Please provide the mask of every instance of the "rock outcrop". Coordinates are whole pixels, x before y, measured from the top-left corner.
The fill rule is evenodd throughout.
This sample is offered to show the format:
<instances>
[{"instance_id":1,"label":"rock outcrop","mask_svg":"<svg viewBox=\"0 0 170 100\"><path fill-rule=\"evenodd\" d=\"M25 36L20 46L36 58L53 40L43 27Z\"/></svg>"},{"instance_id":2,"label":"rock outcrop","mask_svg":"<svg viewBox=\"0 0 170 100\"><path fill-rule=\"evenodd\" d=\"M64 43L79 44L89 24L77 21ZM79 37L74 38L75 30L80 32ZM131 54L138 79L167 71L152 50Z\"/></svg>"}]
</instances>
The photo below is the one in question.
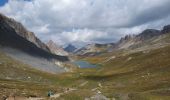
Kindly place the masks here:
<instances>
[{"instance_id":1,"label":"rock outcrop","mask_svg":"<svg viewBox=\"0 0 170 100\"><path fill-rule=\"evenodd\" d=\"M166 25L168 26L164 26L162 32L163 33L170 33L170 25Z\"/></svg>"},{"instance_id":2,"label":"rock outcrop","mask_svg":"<svg viewBox=\"0 0 170 100\"><path fill-rule=\"evenodd\" d=\"M41 40L36 37L34 33L29 31L20 23L11 18L7 18L7 17L1 14L0 15L0 21L2 21L2 22L7 24L12 28L14 29L16 33L29 41L33 43L38 47L43 49L47 51L49 51L49 48L42 42L41 41Z\"/></svg>"},{"instance_id":3,"label":"rock outcrop","mask_svg":"<svg viewBox=\"0 0 170 100\"><path fill-rule=\"evenodd\" d=\"M47 45L52 53L58 55L64 56L68 56L68 53L65 51L64 50L61 46L56 45L56 43L51 40L47 42Z\"/></svg>"}]
</instances>

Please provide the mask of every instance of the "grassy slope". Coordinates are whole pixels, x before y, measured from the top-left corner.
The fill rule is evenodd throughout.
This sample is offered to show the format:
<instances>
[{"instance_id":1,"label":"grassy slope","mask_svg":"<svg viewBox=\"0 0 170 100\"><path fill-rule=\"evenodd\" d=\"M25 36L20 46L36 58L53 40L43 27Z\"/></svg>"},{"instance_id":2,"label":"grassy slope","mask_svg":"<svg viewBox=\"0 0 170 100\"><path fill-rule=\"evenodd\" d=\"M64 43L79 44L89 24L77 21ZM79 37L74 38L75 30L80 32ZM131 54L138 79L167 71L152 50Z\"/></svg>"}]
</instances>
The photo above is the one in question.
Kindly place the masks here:
<instances>
[{"instance_id":1,"label":"grassy slope","mask_svg":"<svg viewBox=\"0 0 170 100\"><path fill-rule=\"evenodd\" d=\"M118 99L120 95L127 94L128 94L132 97L130 98L139 99L140 96L143 99L147 99L152 100L154 97L154 100L161 98L164 99L170 99L170 89L169 91L170 85L170 72L169 74L170 68L170 46L169 46L162 48L150 51L151 52L146 53L140 52L119 56L117 58L113 59L106 63L101 64L103 67L98 70L97 70L94 75L94 72L89 72L89 75L83 76L89 80L94 80L99 81L101 82L103 86L101 90L103 93L109 97L113 97L113 94L118 95ZM86 60L92 59L93 63L96 62L100 62L100 57L99 57L92 58L86 58ZM101 59L103 59L104 55L102 57L101 55ZM139 98L134 98L137 96ZM97 61L94 60L97 58Z\"/></svg>"},{"instance_id":2,"label":"grassy slope","mask_svg":"<svg viewBox=\"0 0 170 100\"><path fill-rule=\"evenodd\" d=\"M51 90L55 93L60 93L64 92L67 88L78 88L79 84L80 84L85 81L84 79L80 78L80 76L79 72L65 73L57 75L39 71L40 70L33 69L29 67L29 65L24 64L11 58L12 57L7 56L2 52L0 51L0 94L0 98L1 100L3 96L15 95L16 96L30 96L47 97L47 93L50 89ZM75 100L75 98L82 99L83 99L82 95L84 95L84 97L90 95L86 93L88 92L81 92L81 94L80 95L76 95L79 90L74 93L73 94L73 95L76 94L75 96L65 96L61 98L69 98ZM86 89L85 89L81 91L86 91Z\"/></svg>"},{"instance_id":3,"label":"grassy slope","mask_svg":"<svg viewBox=\"0 0 170 100\"><path fill-rule=\"evenodd\" d=\"M18 95L22 95L27 96L31 95L38 96L46 96L48 91L51 90L58 92L56 91L63 91L60 89L62 89L58 84L57 86L59 80L62 80L62 77L58 77L58 76L53 74L42 72L41 71L30 68L28 65L21 63L5 55L4 53L0 52L0 89L2 90L0 93L0 97L2 97L2 95L11 95L9 94ZM66 75L65 73L64 75ZM62 82L61 83L62 85Z\"/></svg>"},{"instance_id":4,"label":"grassy slope","mask_svg":"<svg viewBox=\"0 0 170 100\"><path fill-rule=\"evenodd\" d=\"M112 59L108 62L102 63L100 68L92 69L78 69L71 73L64 73L59 75L55 75L41 72L37 70L28 68L29 66L14 60L0 52L0 88L1 90L0 95L7 95L11 94L20 95L27 95L46 96L48 90L52 90L55 92L62 92L66 87L73 88L77 88L77 90L68 93L61 96L61 99L70 100L82 100L86 97L93 96L95 92L91 90L97 87L104 95L111 98L112 97L119 99L117 100L122 100L128 98L131 100L170 100L170 72L169 74L170 68L170 45L162 48L151 50L145 53L141 52L137 52L129 54L124 51L114 52L105 54L95 57L89 57L85 59L94 63L99 63L109 57L116 56L116 58ZM82 86L79 85L87 81L89 82L86 85ZM98 83L102 83L102 87L98 87Z\"/></svg>"}]
</instances>

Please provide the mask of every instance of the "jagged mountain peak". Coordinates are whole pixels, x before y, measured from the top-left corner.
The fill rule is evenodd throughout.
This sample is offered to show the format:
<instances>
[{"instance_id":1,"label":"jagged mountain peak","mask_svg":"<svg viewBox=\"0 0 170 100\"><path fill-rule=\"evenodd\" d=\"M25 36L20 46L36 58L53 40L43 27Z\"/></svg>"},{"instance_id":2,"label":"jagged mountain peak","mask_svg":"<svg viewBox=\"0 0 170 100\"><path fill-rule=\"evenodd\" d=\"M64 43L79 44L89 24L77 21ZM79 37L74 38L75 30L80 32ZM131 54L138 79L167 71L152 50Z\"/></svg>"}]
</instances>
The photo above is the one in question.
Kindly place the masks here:
<instances>
[{"instance_id":1,"label":"jagged mountain peak","mask_svg":"<svg viewBox=\"0 0 170 100\"><path fill-rule=\"evenodd\" d=\"M170 25L167 25L163 27L162 33L170 33Z\"/></svg>"},{"instance_id":2,"label":"jagged mountain peak","mask_svg":"<svg viewBox=\"0 0 170 100\"><path fill-rule=\"evenodd\" d=\"M53 46L58 47L59 47L53 40L49 40L47 43L48 48L50 45L50 47L52 46L55 47Z\"/></svg>"},{"instance_id":3,"label":"jagged mountain peak","mask_svg":"<svg viewBox=\"0 0 170 100\"><path fill-rule=\"evenodd\" d=\"M41 40L36 37L34 33L27 30L21 23L16 21L12 18L9 18L5 16L2 14L0 14L0 19L1 23L7 24L12 28L14 29L16 33L29 41L33 43L38 47L44 49L44 50L49 52L49 48L45 45L47 44L44 44Z\"/></svg>"},{"instance_id":4,"label":"jagged mountain peak","mask_svg":"<svg viewBox=\"0 0 170 100\"><path fill-rule=\"evenodd\" d=\"M119 40L120 44L122 42L131 40L135 38L137 36L133 34L132 35L130 34L128 35L126 35Z\"/></svg>"},{"instance_id":5,"label":"jagged mountain peak","mask_svg":"<svg viewBox=\"0 0 170 100\"><path fill-rule=\"evenodd\" d=\"M77 49L74 45L70 44L68 44L68 46L63 49L68 52L73 52Z\"/></svg>"},{"instance_id":6,"label":"jagged mountain peak","mask_svg":"<svg viewBox=\"0 0 170 100\"><path fill-rule=\"evenodd\" d=\"M136 36L143 40L151 38L155 36L161 35L161 31L160 30L152 29L147 29L145 30L141 33L138 35Z\"/></svg>"},{"instance_id":7,"label":"jagged mountain peak","mask_svg":"<svg viewBox=\"0 0 170 100\"><path fill-rule=\"evenodd\" d=\"M65 51L64 50L61 46L57 45L54 41L50 40L47 42L47 45L52 53L58 55L60 55L65 56L69 54Z\"/></svg>"},{"instance_id":8,"label":"jagged mountain peak","mask_svg":"<svg viewBox=\"0 0 170 100\"><path fill-rule=\"evenodd\" d=\"M34 33L29 31L20 23L11 18L9 18L5 16L2 14L0 14L0 45L4 47L8 47L16 49L24 52L32 56L41 57L41 58L50 59L57 59L63 61L68 61L68 58L52 54L47 45L41 41L41 40L36 37Z\"/></svg>"}]
</instances>

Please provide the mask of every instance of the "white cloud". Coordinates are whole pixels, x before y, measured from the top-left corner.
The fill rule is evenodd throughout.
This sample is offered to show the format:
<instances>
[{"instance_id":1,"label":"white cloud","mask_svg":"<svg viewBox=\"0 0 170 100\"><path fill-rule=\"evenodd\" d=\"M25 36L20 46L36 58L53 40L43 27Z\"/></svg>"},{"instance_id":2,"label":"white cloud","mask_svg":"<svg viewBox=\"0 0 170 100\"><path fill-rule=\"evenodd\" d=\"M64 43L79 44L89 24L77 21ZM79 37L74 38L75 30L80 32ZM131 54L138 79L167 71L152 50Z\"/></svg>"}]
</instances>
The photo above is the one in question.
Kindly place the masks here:
<instances>
[{"instance_id":1,"label":"white cloud","mask_svg":"<svg viewBox=\"0 0 170 100\"><path fill-rule=\"evenodd\" d=\"M77 45L80 44L84 43L82 44L87 44L95 41L96 42L101 42L97 40L94 39L98 39L107 38L108 34L107 32L103 32L94 30L90 30L85 28L86 29L73 29L73 30L68 32L66 31L63 32L59 34L52 34L50 38L51 39L58 43L65 45L62 43L67 42L65 43L72 43ZM64 39L64 42L63 41Z\"/></svg>"},{"instance_id":2,"label":"white cloud","mask_svg":"<svg viewBox=\"0 0 170 100\"><path fill-rule=\"evenodd\" d=\"M76 43L82 43L80 44L91 42L110 42L118 40L122 36L126 34L136 33L141 31L146 28L157 28L164 25L170 23L170 1L168 0L34 0L30 1L18 0L9 0L9 2L0 8L0 12L4 13L6 15L14 18L18 21L22 22L28 29L36 33L36 35L45 41L51 38L57 41L61 44L72 42Z\"/></svg>"}]
</instances>

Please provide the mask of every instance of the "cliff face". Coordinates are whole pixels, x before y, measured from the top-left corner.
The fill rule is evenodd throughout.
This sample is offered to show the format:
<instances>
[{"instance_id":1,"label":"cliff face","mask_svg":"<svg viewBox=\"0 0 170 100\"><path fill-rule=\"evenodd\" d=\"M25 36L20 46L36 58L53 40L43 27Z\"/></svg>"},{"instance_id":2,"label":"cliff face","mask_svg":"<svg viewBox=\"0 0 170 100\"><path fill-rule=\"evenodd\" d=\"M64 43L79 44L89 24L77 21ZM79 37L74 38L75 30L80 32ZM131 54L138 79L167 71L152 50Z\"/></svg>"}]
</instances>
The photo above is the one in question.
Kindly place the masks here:
<instances>
[{"instance_id":1,"label":"cliff face","mask_svg":"<svg viewBox=\"0 0 170 100\"><path fill-rule=\"evenodd\" d=\"M5 23L9 25L9 27L13 28L17 34L21 36L29 41L33 43L38 47L47 51L49 51L49 48L42 42L36 37L34 33L29 31L20 23L11 18L7 18L7 17L1 14L0 15L0 21L3 23Z\"/></svg>"},{"instance_id":2,"label":"cliff face","mask_svg":"<svg viewBox=\"0 0 170 100\"><path fill-rule=\"evenodd\" d=\"M65 52L63 48L59 46L54 42L51 40L47 43L47 45L52 53L58 55L65 56L69 55L68 54L66 51Z\"/></svg>"},{"instance_id":3,"label":"cliff face","mask_svg":"<svg viewBox=\"0 0 170 100\"><path fill-rule=\"evenodd\" d=\"M162 31L160 32L165 33L170 33L170 25L165 25L167 26L164 26Z\"/></svg>"},{"instance_id":4,"label":"cliff face","mask_svg":"<svg viewBox=\"0 0 170 100\"><path fill-rule=\"evenodd\" d=\"M64 56L60 56L52 54L47 46L37 38L34 34L34 33L27 31L22 24L17 22L13 19L8 18L5 16L1 14L0 15L0 44L1 46L14 48L22 51L30 55L39 57L47 59L55 59L61 61L68 61L68 58Z\"/></svg>"}]
</instances>

